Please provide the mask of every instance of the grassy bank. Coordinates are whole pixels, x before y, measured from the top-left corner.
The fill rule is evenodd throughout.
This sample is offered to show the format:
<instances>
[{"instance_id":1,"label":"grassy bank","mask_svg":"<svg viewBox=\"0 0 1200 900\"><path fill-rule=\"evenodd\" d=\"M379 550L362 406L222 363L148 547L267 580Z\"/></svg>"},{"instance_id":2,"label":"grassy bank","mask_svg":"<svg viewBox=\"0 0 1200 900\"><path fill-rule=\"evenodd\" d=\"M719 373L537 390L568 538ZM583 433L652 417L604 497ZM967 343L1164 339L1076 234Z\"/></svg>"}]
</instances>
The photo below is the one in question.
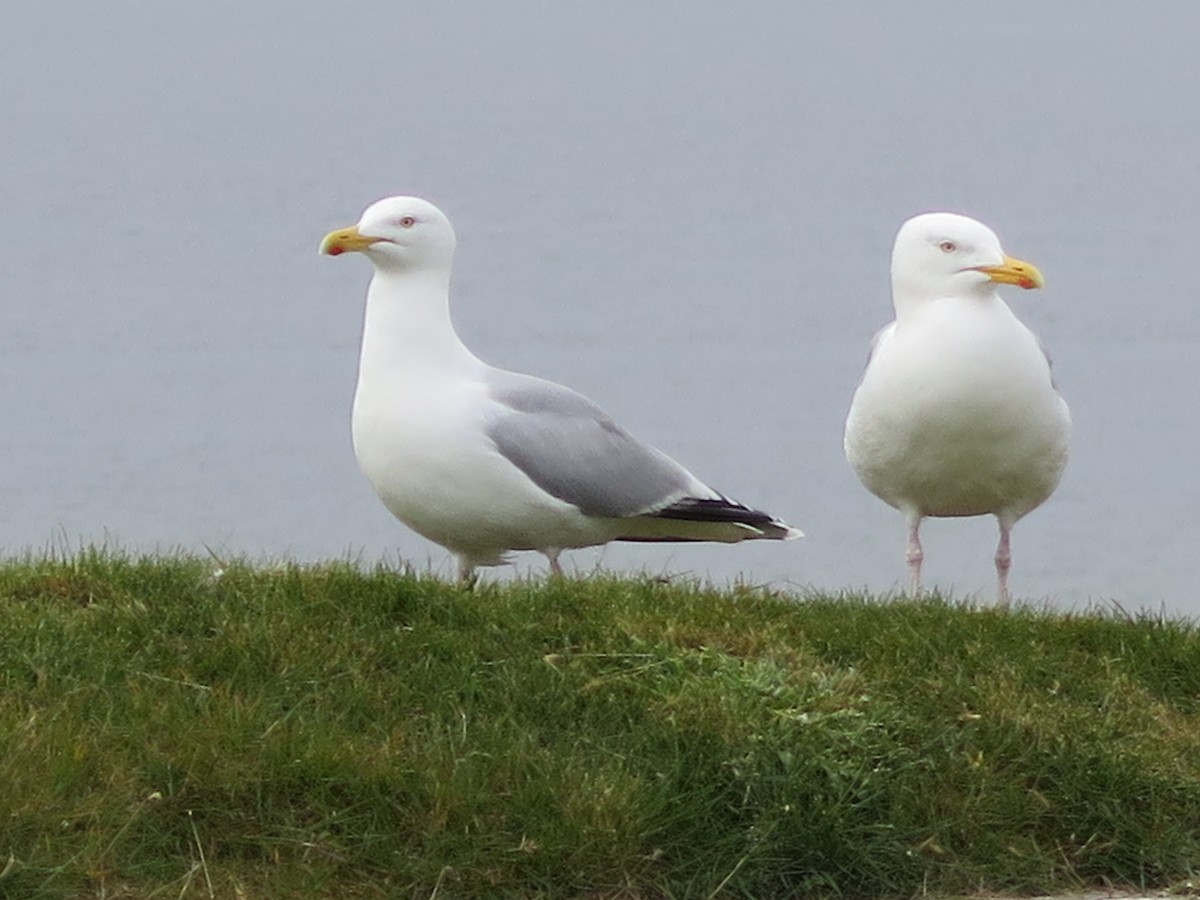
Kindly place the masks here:
<instances>
[{"instance_id":1,"label":"grassy bank","mask_svg":"<svg viewBox=\"0 0 1200 900\"><path fill-rule=\"evenodd\" d=\"M482 587L472 594L428 578L331 566L269 570L202 559L139 559L85 553L71 560L0 563L0 897L663 897L910 896L924 892L1045 891L1109 884L1156 887L1180 882L1200 868L1200 633L1176 622L969 608L933 599L880 604L858 596L782 598L757 590L716 593L689 586L604 579Z\"/></svg>"}]
</instances>

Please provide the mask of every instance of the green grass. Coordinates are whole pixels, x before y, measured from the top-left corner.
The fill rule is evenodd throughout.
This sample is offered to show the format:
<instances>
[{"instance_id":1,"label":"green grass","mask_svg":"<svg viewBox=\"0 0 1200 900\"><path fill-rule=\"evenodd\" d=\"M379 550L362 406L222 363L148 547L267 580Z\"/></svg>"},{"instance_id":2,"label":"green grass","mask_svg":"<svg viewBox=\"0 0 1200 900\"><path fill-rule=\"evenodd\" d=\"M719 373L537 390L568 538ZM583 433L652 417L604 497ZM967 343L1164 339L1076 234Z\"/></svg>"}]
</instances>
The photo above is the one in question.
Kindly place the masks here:
<instances>
[{"instance_id":1,"label":"green grass","mask_svg":"<svg viewBox=\"0 0 1200 900\"><path fill-rule=\"evenodd\" d=\"M425 576L340 566L267 568L190 558L141 559L87 550L69 559L9 561L0 572L0 898L330 897L897 897L986 891L1028 893L1096 886L1160 887L1183 883L1200 869L1200 631L1178 622L1110 615L976 608L936 598L882 603L862 596L783 596L752 588L720 592L653 581L608 579L484 585L472 593Z\"/></svg>"}]
</instances>

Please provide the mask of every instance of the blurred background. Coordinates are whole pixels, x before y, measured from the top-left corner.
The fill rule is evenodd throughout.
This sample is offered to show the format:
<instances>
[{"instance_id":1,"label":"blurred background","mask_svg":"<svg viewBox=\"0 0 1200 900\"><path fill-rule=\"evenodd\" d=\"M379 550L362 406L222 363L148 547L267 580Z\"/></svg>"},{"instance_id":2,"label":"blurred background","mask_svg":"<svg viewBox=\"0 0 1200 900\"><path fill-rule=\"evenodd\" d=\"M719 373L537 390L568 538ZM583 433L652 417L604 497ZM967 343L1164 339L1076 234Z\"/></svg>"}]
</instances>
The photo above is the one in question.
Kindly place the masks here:
<instances>
[{"instance_id":1,"label":"blurred background","mask_svg":"<svg viewBox=\"0 0 1200 900\"><path fill-rule=\"evenodd\" d=\"M1200 615L1195 579L1197 479L1200 198L1200 5L1155 2L1124 18L1079 1L978 6L928 2L756 5L703 2L662 10L635 3L360 3L344 6L217 2L176 8L66 0L9 9L0 43L0 546L8 555L99 542L135 551L175 550L270 559L402 559L450 575L450 557L393 521L355 468L348 427L368 262L317 257L318 240L381 196L411 192L441 205L459 232L453 307L460 334L486 361L570 384L720 490L796 523L808 538L784 545L612 547L568 553L567 568L644 571L804 588L894 590L904 582L902 517L863 489L842 456L841 426L874 332L891 318L887 263L895 230L908 215L939 208L968 213L993 226L1009 252L1039 265L1047 290L1006 296L1047 345L1075 419L1072 458L1059 492L1014 531L1013 593L1072 609L1096 603ZM995 522L984 519L928 521L926 583L991 600ZM542 558L524 553L511 572L543 572Z\"/></svg>"}]
</instances>

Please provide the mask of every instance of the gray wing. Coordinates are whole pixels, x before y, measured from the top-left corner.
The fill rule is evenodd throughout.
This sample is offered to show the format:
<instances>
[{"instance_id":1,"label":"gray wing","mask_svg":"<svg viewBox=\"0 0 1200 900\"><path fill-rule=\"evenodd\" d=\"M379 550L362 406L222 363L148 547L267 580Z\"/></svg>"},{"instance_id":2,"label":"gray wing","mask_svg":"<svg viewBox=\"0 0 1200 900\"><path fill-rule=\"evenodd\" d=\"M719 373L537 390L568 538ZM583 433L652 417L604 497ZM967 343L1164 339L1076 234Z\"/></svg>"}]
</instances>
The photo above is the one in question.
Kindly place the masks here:
<instances>
[{"instance_id":1,"label":"gray wing","mask_svg":"<svg viewBox=\"0 0 1200 900\"><path fill-rule=\"evenodd\" d=\"M879 329L872 338L869 347L864 373L882 342L888 338L895 327L895 320Z\"/></svg>"},{"instance_id":2,"label":"gray wing","mask_svg":"<svg viewBox=\"0 0 1200 900\"><path fill-rule=\"evenodd\" d=\"M1035 333L1033 333L1038 346L1047 364L1050 375L1050 381L1053 391L1060 392L1055 377L1053 360L1048 349L1039 336Z\"/></svg>"},{"instance_id":3,"label":"gray wing","mask_svg":"<svg viewBox=\"0 0 1200 900\"><path fill-rule=\"evenodd\" d=\"M493 369L488 380L489 396L499 404L503 411L488 424L487 433L502 454L546 492L579 508L584 514L605 517L625 517L661 511L694 493L699 486L694 477L670 458L637 440L588 399L566 387L534 377ZM712 491L705 499L719 497Z\"/></svg>"}]
</instances>

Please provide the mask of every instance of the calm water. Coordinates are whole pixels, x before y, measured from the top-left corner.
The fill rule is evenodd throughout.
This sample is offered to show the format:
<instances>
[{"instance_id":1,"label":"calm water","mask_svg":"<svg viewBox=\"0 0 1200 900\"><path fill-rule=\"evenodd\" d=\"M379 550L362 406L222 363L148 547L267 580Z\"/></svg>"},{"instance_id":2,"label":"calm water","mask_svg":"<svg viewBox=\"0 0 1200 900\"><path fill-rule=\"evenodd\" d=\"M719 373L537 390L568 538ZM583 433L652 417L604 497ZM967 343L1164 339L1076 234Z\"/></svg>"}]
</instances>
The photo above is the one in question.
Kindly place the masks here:
<instances>
[{"instance_id":1,"label":"calm water","mask_svg":"<svg viewBox=\"0 0 1200 900\"><path fill-rule=\"evenodd\" d=\"M578 10L547 4L358 4L346 10L278 2L204 4L150 14L144 4L64 2L11 8L0 41L0 282L1 546L10 552L105 539L132 549L175 548L262 557L401 556L450 572L446 553L406 531L381 508L355 468L347 430L367 263L318 258L317 241L381 195L415 192L442 205L460 232L455 311L461 333L489 361L570 383L720 489L790 519L810 536L795 544L676 548L615 547L572 554L574 565L695 573L824 588L894 588L903 575L901 517L861 488L841 455L841 426L872 333L890 317L886 265L895 227L910 214L939 207L975 214L998 230L1009 252L1039 264L1049 288L1008 298L1046 341L1076 421L1072 460L1059 492L1015 530L1013 591L1071 606L1106 600L1200 616L1195 585L1200 304L1196 249L1200 244L1200 4L1154 3L1130 17L1097 17L1092 3L1007 4L990 18L942 3L830 4L748 13L723 3L697 4L682 18L619 2ZM927 523L927 579L961 593L992 592L993 522L982 519Z\"/></svg>"}]
</instances>

